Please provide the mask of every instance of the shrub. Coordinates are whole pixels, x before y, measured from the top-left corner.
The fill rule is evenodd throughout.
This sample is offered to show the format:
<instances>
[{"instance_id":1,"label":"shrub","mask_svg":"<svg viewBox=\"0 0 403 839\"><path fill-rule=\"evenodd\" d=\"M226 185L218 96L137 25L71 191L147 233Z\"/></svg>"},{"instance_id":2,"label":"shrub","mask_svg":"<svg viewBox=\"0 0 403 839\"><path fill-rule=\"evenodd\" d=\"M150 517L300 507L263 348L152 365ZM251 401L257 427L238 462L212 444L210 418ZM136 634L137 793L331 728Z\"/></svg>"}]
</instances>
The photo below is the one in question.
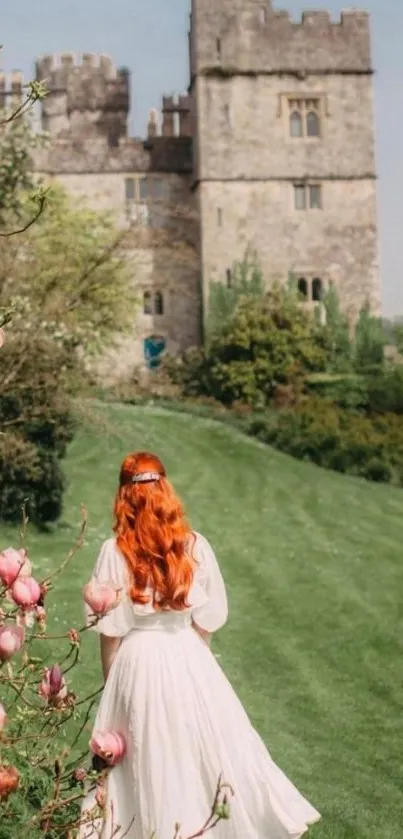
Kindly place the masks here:
<instances>
[{"instance_id":1,"label":"shrub","mask_svg":"<svg viewBox=\"0 0 403 839\"><path fill-rule=\"evenodd\" d=\"M375 481L388 482L403 485L403 420L393 415L370 418L338 407L327 400L315 397L309 397L301 402L294 410L287 410L252 420L249 426L250 434L301 460L308 460L320 466L344 473L356 475Z\"/></svg>"},{"instance_id":2,"label":"shrub","mask_svg":"<svg viewBox=\"0 0 403 839\"><path fill-rule=\"evenodd\" d=\"M180 385L185 396L209 396L229 407L235 402L243 402L255 408L263 408L274 398L279 385L292 385L298 389L298 383L306 373L325 369L328 353L325 334L316 321L299 306L295 294L286 288L275 287L260 299L252 295L240 298L232 315L219 333L215 334L206 350L186 352L180 362L173 363L170 368L172 379Z\"/></svg>"},{"instance_id":3,"label":"shrub","mask_svg":"<svg viewBox=\"0 0 403 839\"><path fill-rule=\"evenodd\" d=\"M40 525L57 519L62 509L62 498L65 482L61 469L60 462L73 435L74 427L69 396L72 389L72 377L77 375L78 369L67 352L48 339L38 338L32 340L28 351L21 345L21 336L10 334L1 352L0 401L0 427L4 430L0 437L0 515L3 520L15 522L19 520L23 503L31 520Z\"/></svg>"},{"instance_id":4,"label":"shrub","mask_svg":"<svg viewBox=\"0 0 403 839\"><path fill-rule=\"evenodd\" d=\"M403 366L395 366L384 370L376 375L368 377L366 384L368 396L368 410L374 413L384 414L385 413L394 413L398 415L403 415Z\"/></svg>"},{"instance_id":5,"label":"shrub","mask_svg":"<svg viewBox=\"0 0 403 839\"><path fill-rule=\"evenodd\" d=\"M311 376L305 379L305 384L307 391L336 403L340 407L350 409L367 410L368 406L368 384L365 377L354 374L330 374L324 373Z\"/></svg>"},{"instance_id":6,"label":"shrub","mask_svg":"<svg viewBox=\"0 0 403 839\"><path fill-rule=\"evenodd\" d=\"M27 510L30 520L41 525L57 519L62 511L62 499L65 482L58 458L54 452L38 446L17 435L6 433L0 436L0 507L2 519L11 522L18 522L21 518L21 511L23 507Z\"/></svg>"}]
</instances>

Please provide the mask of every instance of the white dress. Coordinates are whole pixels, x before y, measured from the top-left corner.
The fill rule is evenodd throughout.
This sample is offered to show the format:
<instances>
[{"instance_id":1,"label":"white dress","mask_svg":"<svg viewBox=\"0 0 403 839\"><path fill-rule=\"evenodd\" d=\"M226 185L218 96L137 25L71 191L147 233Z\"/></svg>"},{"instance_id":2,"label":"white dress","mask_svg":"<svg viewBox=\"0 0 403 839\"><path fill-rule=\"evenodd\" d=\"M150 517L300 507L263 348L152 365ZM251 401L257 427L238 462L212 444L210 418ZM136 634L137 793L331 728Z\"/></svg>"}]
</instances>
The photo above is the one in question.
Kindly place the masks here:
<instances>
[{"instance_id":1,"label":"white dress","mask_svg":"<svg viewBox=\"0 0 403 839\"><path fill-rule=\"evenodd\" d=\"M125 594L120 605L97 624L96 630L104 635L123 638L106 683L95 723L95 729L120 731L126 739L127 753L122 763L111 770L108 782L108 798L102 839L149 839L153 835L159 839L174 839L175 825L180 824L180 836L184 839L199 831L208 818L220 776L234 788L230 820L221 820L212 832L212 839L298 839L321 816L298 791L272 760L263 742L253 728L242 705L211 651L191 626L191 619L204 630L213 633L225 624L228 611L225 587L215 555L205 538L197 533L194 554L197 565L187 611L158 613L149 605L135 605ZM102 546L93 577L100 582L112 582L127 592L127 566L113 538ZM87 825L81 837L93 836Z\"/></svg>"}]
</instances>

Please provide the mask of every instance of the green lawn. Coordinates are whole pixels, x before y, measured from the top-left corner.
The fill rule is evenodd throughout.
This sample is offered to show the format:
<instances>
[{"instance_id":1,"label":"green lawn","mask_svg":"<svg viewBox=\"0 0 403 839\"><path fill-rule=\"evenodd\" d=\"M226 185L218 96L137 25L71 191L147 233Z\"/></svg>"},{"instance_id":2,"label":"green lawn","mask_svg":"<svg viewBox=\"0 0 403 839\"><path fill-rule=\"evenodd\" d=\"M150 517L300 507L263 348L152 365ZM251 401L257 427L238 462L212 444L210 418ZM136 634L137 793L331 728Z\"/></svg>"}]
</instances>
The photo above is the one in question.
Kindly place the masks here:
<instances>
[{"instance_id":1,"label":"green lawn","mask_svg":"<svg viewBox=\"0 0 403 839\"><path fill-rule=\"evenodd\" d=\"M66 466L69 482L64 519L51 536L29 531L30 554L42 574L54 567L71 544L79 523L80 502L88 507L89 519L85 548L74 559L52 603L52 622L67 628L81 620L80 588L87 578L102 540L109 535L113 494L120 460L131 449L152 449L161 456L186 504L194 527L202 531L216 548L228 587L231 610L229 624L217 640L222 663L277 762L322 813L324 821L311 832L316 839L398 839L403 830L403 668L402 598L403 586L403 492L387 487L377 486L322 471L279 454L220 424L157 409L93 405L91 411L97 419L89 431L80 433L72 444ZM86 638L76 688L79 693L96 688L100 679L94 638ZM18 540L14 530L3 528L0 532L3 546Z\"/></svg>"}]
</instances>

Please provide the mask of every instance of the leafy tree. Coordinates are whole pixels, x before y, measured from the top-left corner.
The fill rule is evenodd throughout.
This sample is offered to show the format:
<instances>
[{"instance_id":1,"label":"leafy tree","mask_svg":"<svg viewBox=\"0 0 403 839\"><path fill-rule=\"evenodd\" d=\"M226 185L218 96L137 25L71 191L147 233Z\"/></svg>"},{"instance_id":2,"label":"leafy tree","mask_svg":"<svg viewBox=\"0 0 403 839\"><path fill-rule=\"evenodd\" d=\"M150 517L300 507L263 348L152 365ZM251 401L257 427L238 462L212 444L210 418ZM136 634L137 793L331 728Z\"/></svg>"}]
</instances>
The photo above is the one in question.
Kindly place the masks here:
<instances>
[{"instance_id":1,"label":"leafy tree","mask_svg":"<svg viewBox=\"0 0 403 839\"><path fill-rule=\"evenodd\" d=\"M382 367L384 360L384 354L387 338L382 319L371 314L368 304L361 310L355 334L354 349L354 361L356 369L363 372L370 369Z\"/></svg>"},{"instance_id":2,"label":"leafy tree","mask_svg":"<svg viewBox=\"0 0 403 839\"><path fill-rule=\"evenodd\" d=\"M301 307L294 292L287 288L276 286L260 299L252 296L240 298L234 312L222 330L212 340L207 350L202 368L203 374L202 382L205 389L208 382L209 394L226 404L240 400L256 407L266 405L273 397L278 386L290 383L297 384L306 373L326 369L328 351L323 330Z\"/></svg>"},{"instance_id":3,"label":"leafy tree","mask_svg":"<svg viewBox=\"0 0 403 839\"><path fill-rule=\"evenodd\" d=\"M341 310L339 298L335 288L331 287L326 294L324 298L325 316L325 328L326 338L329 348L328 372L339 373L351 372L353 359L353 347L350 332L349 322L345 314Z\"/></svg>"},{"instance_id":4,"label":"leafy tree","mask_svg":"<svg viewBox=\"0 0 403 839\"><path fill-rule=\"evenodd\" d=\"M255 256L248 251L243 261L235 263L230 273L230 280L225 284L220 281L212 281L210 285L209 300L209 309L206 328L206 337L208 342L224 328L233 314L240 299L245 297L260 298L264 295L264 285L262 273Z\"/></svg>"},{"instance_id":5,"label":"leafy tree","mask_svg":"<svg viewBox=\"0 0 403 839\"><path fill-rule=\"evenodd\" d=\"M32 521L41 525L60 516L65 480L59 464L74 430L72 398L84 376L83 359L99 351L132 322L134 301L123 251L128 231L117 231L108 214L92 212L70 201L61 189L54 189L50 197L37 185L32 173L31 158L36 141L25 109L42 94L33 86L21 106L0 121L0 334L1 355L0 382L0 516L6 520L19 520L23 503Z\"/></svg>"}]
</instances>

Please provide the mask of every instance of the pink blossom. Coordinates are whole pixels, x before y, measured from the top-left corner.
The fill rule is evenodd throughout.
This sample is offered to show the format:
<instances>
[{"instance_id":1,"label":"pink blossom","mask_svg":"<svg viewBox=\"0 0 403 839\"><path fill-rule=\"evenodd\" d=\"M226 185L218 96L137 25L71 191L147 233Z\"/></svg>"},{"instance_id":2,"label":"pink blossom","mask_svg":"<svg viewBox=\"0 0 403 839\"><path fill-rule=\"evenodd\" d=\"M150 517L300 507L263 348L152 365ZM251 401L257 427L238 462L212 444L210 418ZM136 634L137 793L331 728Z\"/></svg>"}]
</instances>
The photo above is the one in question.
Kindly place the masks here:
<instances>
[{"instance_id":1,"label":"pink blossom","mask_svg":"<svg viewBox=\"0 0 403 839\"><path fill-rule=\"evenodd\" d=\"M120 593L112 584L104 583L98 583L92 579L84 588L83 593L85 602L92 610L94 616L99 618L104 616L117 607L120 601Z\"/></svg>"},{"instance_id":2,"label":"pink blossom","mask_svg":"<svg viewBox=\"0 0 403 839\"><path fill-rule=\"evenodd\" d=\"M25 637L25 633L23 628L19 626L7 625L0 627L0 661L5 661L10 659L14 654L20 650L24 642Z\"/></svg>"},{"instance_id":3,"label":"pink blossom","mask_svg":"<svg viewBox=\"0 0 403 839\"><path fill-rule=\"evenodd\" d=\"M90 742L90 748L93 753L101 758L110 766L114 766L123 759L126 749L125 741L121 734L114 732L109 732L95 731Z\"/></svg>"},{"instance_id":4,"label":"pink blossom","mask_svg":"<svg viewBox=\"0 0 403 839\"><path fill-rule=\"evenodd\" d=\"M0 702L0 736L6 724L7 720L7 715L5 710L2 704Z\"/></svg>"},{"instance_id":5,"label":"pink blossom","mask_svg":"<svg viewBox=\"0 0 403 839\"><path fill-rule=\"evenodd\" d=\"M63 674L59 665L53 665L52 667L46 670L39 688L40 695L50 703L54 704L64 700L67 696L67 686Z\"/></svg>"},{"instance_id":6,"label":"pink blossom","mask_svg":"<svg viewBox=\"0 0 403 839\"><path fill-rule=\"evenodd\" d=\"M10 587L18 578L22 577L29 576L31 572L31 565L27 558L25 549L17 551L12 548L9 548L0 553L0 580L5 586Z\"/></svg>"},{"instance_id":7,"label":"pink blossom","mask_svg":"<svg viewBox=\"0 0 403 839\"><path fill-rule=\"evenodd\" d=\"M23 609L30 609L36 606L41 598L41 589L39 584L34 578L29 576L16 579L11 588L11 594L15 603Z\"/></svg>"}]
</instances>

